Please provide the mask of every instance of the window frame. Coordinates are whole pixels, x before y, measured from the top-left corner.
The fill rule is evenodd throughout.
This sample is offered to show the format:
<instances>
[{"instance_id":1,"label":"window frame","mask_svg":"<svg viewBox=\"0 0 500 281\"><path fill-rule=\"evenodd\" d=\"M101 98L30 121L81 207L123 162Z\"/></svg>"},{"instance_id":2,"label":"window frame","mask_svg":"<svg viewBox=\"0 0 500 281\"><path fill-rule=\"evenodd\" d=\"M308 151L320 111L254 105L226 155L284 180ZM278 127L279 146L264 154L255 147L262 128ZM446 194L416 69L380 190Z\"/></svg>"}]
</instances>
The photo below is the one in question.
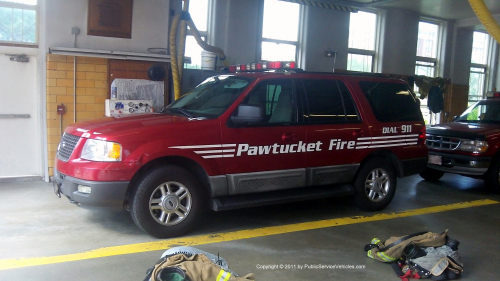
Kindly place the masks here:
<instances>
[{"instance_id":1,"label":"window frame","mask_svg":"<svg viewBox=\"0 0 500 281\"><path fill-rule=\"evenodd\" d=\"M469 86L470 84L470 74L475 73L480 74L484 74L483 83L483 87L482 91L484 91L478 95L473 95L473 97L480 97L479 100L484 99L486 93L486 89L493 87L494 78L490 76L492 76L492 72L495 68L495 55L497 51L496 42L488 33L483 31L476 30L473 32L478 32L483 33L487 35L487 48L486 63L484 64L472 63L472 50L471 53L471 61L469 71ZM470 100L470 91L468 94L468 104L471 105L478 100ZM483 72L477 71L472 70L472 68L479 68L484 70Z\"/></svg>"},{"instance_id":2,"label":"window frame","mask_svg":"<svg viewBox=\"0 0 500 281\"><path fill-rule=\"evenodd\" d=\"M375 14L376 18L375 22L376 22L374 38L374 50L370 50L354 48L348 48L347 52L347 59L349 55L350 54L368 56L372 57L371 69L370 73L375 73L380 71L379 60L379 53L381 48L380 43L381 45L381 37L382 15L382 11L374 9L364 9L357 12L362 12ZM348 58L347 60L347 65L349 65Z\"/></svg>"},{"instance_id":3,"label":"window frame","mask_svg":"<svg viewBox=\"0 0 500 281\"><path fill-rule=\"evenodd\" d=\"M258 35L258 41L256 53L256 57L258 61L262 61L262 43L265 42L277 44L283 44L295 46L295 62L299 62L299 55L300 51L299 49L301 45L301 35L303 31L301 23L304 17L304 6L297 3L292 3L299 5L299 15L297 20L298 22L298 29L297 40L293 41L278 39L269 38L263 37L264 21L264 14L265 0L260 0L259 7L259 12Z\"/></svg>"},{"instance_id":4,"label":"window frame","mask_svg":"<svg viewBox=\"0 0 500 281\"><path fill-rule=\"evenodd\" d=\"M444 33L446 28L446 24L445 22L427 18L422 17L419 21L420 22L437 25L438 30L437 34L436 51L436 58L429 57L425 57L416 55L415 64L415 69L417 66L419 61L431 63L434 63L434 77L438 77L443 75L442 70L443 68L441 64L443 55L443 51ZM417 43L418 45L418 38ZM417 35L418 37L418 32Z\"/></svg>"},{"instance_id":5,"label":"window frame","mask_svg":"<svg viewBox=\"0 0 500 281\"><path fill-rule=\"evenodd\" d=\"M2 1L0 0L0 8L8 8L26 10L30 10L35 11L35 42L32 43L28 42L12 41L8 41L0 40L0 46L24 47L38 48L39 40L39 10L40 0L38 0L36 5L33 5L18 3Z\"/></svg>"},{"instance_id":6,"label":"window frame","mask_svg":"<svg viewBox=\"0 0 500 281\"><path fill-rule=\"evenodd\" d=\"M212 41L210 37L209 36L210 32L209 31L213 29L213 13L215 1L211 0L207 0L207 20L206 24L207 30L198 30L198 32L203 40L208 44ZM189 69L201 69L201 63L196 67L192 67L192 57L188 57L190 58L189 64L185 61L183 62L184 68ZM192 37L196 42L196 40L190 29L187 26L186 31L186 43L188 40L187 38ZM191 8L193 3L190 3L189 9L190 8ZM201 53L200 56L201 58Z\"/></svg>"}]
</instances>

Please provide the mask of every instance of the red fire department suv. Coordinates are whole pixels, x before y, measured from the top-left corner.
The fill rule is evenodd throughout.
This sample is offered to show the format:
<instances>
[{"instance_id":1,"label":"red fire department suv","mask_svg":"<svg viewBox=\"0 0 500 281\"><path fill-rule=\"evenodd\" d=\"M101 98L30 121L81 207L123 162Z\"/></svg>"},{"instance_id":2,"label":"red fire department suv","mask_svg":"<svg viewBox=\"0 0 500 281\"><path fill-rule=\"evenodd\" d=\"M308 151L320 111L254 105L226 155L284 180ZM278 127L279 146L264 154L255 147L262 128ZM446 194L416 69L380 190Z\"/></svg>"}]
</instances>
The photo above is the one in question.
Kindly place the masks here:
<instances>
[{"instance_id":1,"label":"red fire department suv","mask_svg":"<svg viewBox=\"0 0 500 281\"><path fill-rule=\"evenodd\" d=\"M380 75L362 75L309 73L297 70L281 70L257 72L241 72L245 67L238 67L239 72L211 77L158 113L110 117L73 124L66 129L58 148L55 165L54 186L57 195L63 194L73 203L83 206L100 206L129 209L133 219L140 228L155 237L168 237L180 235L192 229L208 208L217 211L340 195L352 195L360 209L372 211L381 210L391 202L396 188L396 178L418 173L425 169L427 162L427 148L425 144L425 128L417 99L405 82Z\"/></svg>"}]
</instances>

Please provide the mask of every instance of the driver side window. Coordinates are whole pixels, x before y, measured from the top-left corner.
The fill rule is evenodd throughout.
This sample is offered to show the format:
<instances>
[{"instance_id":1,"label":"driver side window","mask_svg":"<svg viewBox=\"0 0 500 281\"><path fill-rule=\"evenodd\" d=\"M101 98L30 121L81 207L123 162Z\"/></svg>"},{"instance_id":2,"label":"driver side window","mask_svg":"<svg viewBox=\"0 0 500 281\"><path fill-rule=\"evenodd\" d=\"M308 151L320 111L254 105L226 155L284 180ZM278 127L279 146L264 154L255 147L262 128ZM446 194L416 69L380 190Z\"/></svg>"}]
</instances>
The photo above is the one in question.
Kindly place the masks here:
<instances>
[{"instance_id":1,"label":"driver side window","mask_svg":"<svg viewBox=\"0 0 500 281\"><path fill-rule=\"evenodd\" d=\"M244 100L240 105L247 105L258 106L262 108L265 115L264 121L259 124L288 124L297 122L297 106L296 97L292 85L292 79L284 79L282 80L271 80L265 81L256 86L248 96Z\"/></svg>"}]
</instances>

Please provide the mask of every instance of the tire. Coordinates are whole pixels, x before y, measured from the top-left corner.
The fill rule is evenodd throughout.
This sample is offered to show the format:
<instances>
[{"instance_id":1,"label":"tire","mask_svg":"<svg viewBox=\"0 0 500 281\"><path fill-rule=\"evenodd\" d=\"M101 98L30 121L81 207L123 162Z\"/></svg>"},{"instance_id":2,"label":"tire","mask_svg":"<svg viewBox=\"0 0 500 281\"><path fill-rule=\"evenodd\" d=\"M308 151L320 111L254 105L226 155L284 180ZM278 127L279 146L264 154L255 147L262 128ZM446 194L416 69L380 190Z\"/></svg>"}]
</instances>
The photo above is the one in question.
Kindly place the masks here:
<instances>
[{"instance_id":1,"label":"tire","mask_svg":"<svg viewBox=\"0 0 500 281\"><path fill-rule=\"evenodd\" d=\"M445 172L429 168L426 168L425 170L418 174L425 180L430 181L437 181L443 176Z\"/></svg>"},{"instance_id":2,"label":"tire","mask_svg":"<svg viewBox=\"0 0 500 281\"><path fill-rule=\"evenodd\" d=\"M356 192L355 199L355 203L361 210L368 211L376 211L381 210L387 206L393 199L396 189L397 182L393 166L385 159L381 157L373 157L363 164L357 174L353 183Z\"/></svg>"},{"instance_id":3,"label":"tire","mask_svg":"<svg viewBox=\"0 0 500 281\"><path fill-rule=\"evenodd\" d=\"M494 193L499 194L500 192L500 159L496 158L491 164L490 167L485 175L484 180L485 186L488 191Z\"/></svg>"},{"instance_id":4,"label":"tire","mask_svg":"<svg viewBox=\"0 0 500 281\"><path fill-rule=\"evenodd\" d=\"M138 227L152 236L159 238L166 238L178 236L192 230L197 225L200 216L203 210L203 194L200 185L193 175L184 169L173 165L163 165L152 170L141 179L137 187L132 194L130 209L132 219Z\"/></svg>"}]
</instances>

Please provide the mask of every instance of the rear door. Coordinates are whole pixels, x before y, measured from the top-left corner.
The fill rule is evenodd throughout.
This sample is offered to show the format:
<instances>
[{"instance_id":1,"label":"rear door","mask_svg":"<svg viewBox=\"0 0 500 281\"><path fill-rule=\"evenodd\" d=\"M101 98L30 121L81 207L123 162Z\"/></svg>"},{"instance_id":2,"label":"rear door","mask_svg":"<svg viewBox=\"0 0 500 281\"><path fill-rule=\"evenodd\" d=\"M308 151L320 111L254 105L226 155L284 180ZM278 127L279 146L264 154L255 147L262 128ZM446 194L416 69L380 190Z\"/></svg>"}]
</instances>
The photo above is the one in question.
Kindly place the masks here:
<instances>
[{"instance_id":1,"label":"rear door","mask_svg":"<svg viewBox=\"0 0 500 281\"><path fill-rule=\"evenodd\" d=\"M307 139L307 143L317 143L320 150L312 151L307 153L307 164L310 168L312 185L318 185L340 183L351 181L359 165L361 157L356 145L359 138L370 136L368 125L362 121L359 111L347 87L343 81L334 79L302 79L302 88L306 105L304 115Z\"/></svg>"},{"instance_id":2,"label":"rear door","mask_svg":"<svg viewBox=\"0 0 500 281\"><path fill-rule=\"evenodd\" d=\"M419 102L406 84L399 81L390 80L376 81L367 80L359 81L360 91L364 94L374 115L371 131L372 138L366 139L364 147L369 150L374 150L383 149L392 151L402 160L426 157L427 153L427 149L424 144L423 139L419 139L419 135L422 135L425 125L419 107Z\"/></svg>"},{"instance_id":3,"label":"rear door","mask_svg":"<svg viewBox=\"0 0 500 281\"><path fill-rule=\"evenodd\" d=\"M301 111L294 84L292 79L268 79L258 83L239 105L250 105L259 106L265 110L265 120L256 124L237 125L229 120L226 124L222 124L221 132L223 145L234 145L234 156L224 158L225 171L228 177L230 194L268 191L288 188L304 186L305 182L306 150L306 137L305 130L301 123Z\"/></svg>"}]
</instances>

